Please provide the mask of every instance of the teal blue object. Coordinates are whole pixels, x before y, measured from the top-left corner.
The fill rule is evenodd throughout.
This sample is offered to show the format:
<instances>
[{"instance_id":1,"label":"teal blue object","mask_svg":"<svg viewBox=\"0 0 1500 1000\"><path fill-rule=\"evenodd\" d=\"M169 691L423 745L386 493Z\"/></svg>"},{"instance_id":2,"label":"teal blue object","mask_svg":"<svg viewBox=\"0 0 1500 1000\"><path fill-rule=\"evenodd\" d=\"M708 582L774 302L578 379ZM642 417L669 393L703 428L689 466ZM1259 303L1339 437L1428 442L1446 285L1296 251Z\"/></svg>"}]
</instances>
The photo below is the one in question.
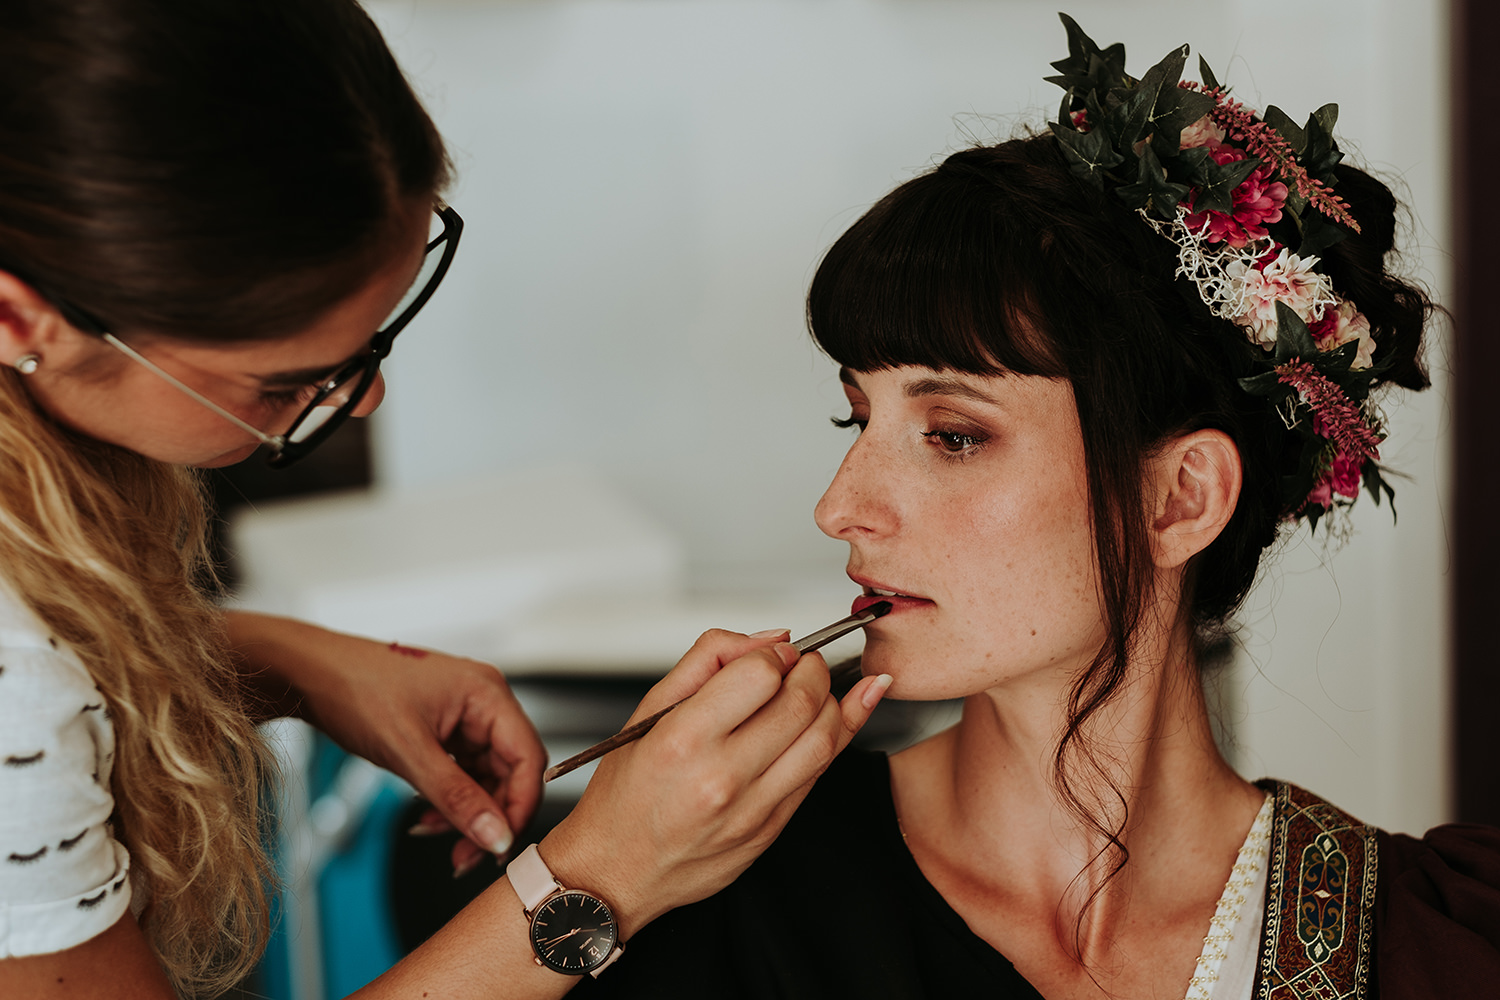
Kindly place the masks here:
<instances>
[{"instance_id":1,"label":"teal blue object","mask_svg":"<svg viewBox=\"0 0 1500 1000\"><path fill-rule=\"evenodd\" d=\"M380 975L402 957L389 900L388 881L397 823L408 797L389 785L378 793L350 841L327 862L318 882L320 922L323 950L325 998L344 998ZM291 972L280 897L271 897L271 936L265 954L256 970L251 989L268 1000L292 1000ZM307 776L315 798L330 786L348 755L319 733ZM284 880L284 857L273 859Z\"/></svg>"},{"instance_id":2,"label":"teal blue object","mask_svg":"<svg viewBox=\"0 0 1500 1000\"><path fill-rule=\"evenodd\" d=\"M386 786L375 799L357 833L344 850L332 858L320 878L321 917L327 997L344 998L383 973L402 957L390 909L388 882L396 825L408 797Z\"/></svg>"}]
</instances>

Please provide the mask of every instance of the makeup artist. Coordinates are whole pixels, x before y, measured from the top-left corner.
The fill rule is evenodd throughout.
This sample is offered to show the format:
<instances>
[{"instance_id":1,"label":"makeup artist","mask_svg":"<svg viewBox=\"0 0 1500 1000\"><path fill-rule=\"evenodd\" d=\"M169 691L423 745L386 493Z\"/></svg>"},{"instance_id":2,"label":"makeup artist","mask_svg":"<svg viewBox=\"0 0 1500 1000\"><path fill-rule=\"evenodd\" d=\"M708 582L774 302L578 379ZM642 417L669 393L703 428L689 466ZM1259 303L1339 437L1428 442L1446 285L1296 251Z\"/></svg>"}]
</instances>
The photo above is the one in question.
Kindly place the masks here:
<instances>
[{"instance_id":1,"label":"makeup artist","mask_svg":"<svg viewBox=\"0 0 1500 1000\"><path fill-rule=\"evenodd\" d=\"M442 143L372 23L353 0L15 0L0 7L0 458L0 997L148 998L221 993L257 959L267 931L262 787L270 765L255 723L279 713L302 716L347 748L408 779L466 837L453 852L458 869L506 849L538 801L544 750L497 670L436 652L424 657L288 620L221 611L200 585L208 576L200 470L242 461L263 445L274 466L298 461L348 417L369 414L385 392L379 365L439 283L459 245L462 220L439 199L449 171ZM640 717L701 689L644 739L605 760L577 810L470 907L359 997L558 997L654 916L725 886L778 832L814 778L868 716L889 679L868 679L837 703L820 656L799 657L784 634L706 633L641 705ZM537 962L525 909L557 907L553 927L585 910L550 945L558 972ZM554 882L582 893L546 900Z\"/></svg>"}]
</instances>

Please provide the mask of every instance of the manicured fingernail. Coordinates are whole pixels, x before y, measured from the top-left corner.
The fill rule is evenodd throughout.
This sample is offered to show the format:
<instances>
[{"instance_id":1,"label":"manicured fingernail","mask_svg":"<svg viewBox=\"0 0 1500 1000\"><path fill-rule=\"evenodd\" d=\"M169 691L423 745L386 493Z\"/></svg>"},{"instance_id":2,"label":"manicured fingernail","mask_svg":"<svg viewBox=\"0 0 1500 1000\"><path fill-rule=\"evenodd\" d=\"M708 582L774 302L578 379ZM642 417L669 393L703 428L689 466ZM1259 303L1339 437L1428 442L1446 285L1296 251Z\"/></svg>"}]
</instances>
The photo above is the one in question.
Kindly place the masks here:
<instances>
[{"instance_id":1,"label":"manicured fingernail","mask_svg":"<svg viewBox=\"0 0 1500 1000\"><path fill-rule=\"evenodd\" d=\"M894 680L890 674L879 674L867 689L862 696L861 701L863 706L868 710L873 710L889 688Z\"/></svg>"},{"instance_id":2,"label":"manicured fingernail","mask_svg":"<svg viewBox=\"0 0 1500 1000\"><path fill-rule=\"evenodd\" d=\"M419 822L410 827L407 831L408 835L420 837L431 836L447 832L452 828L445 825L436 825Z\"/></svg>"},{"instance_id":3,"label":"manicured fingernail","mask_svg":"<svg viewBox=\"0 0 1500 1000\"><path fill-rule=\"evenodd\" d=\"M747 637L756 639L769 638L784 634L789 635L789 630L784 628L778 629L770 629L762 630L751 634Z\"/></svg>"},{"instance_id":4,"label":"manicured fingernail","mask_svg":"<svg viewBox=\"0 0 1500 1000\"><path fill-rule=\"evenodd\" d=\"M477 854L460 864L454 866L453 879L459 879L471 872L483 861L485 855L481 854Z\"/></svg>"},{"instance_id":5,"label":"manicured fingernail","mask_svg":"<svg viewBox=\"0 0 1500 1000\"><path fill-rule=\"evenodd\" d=\"M785 666L792 666L799 659L802 654L796 647L789 642L782 642L776 644L773 648L782 661Z\"/></svg>"},{"instance_id":6,"label":"manicured fingernail","mask_svg":"<svg viewBox=\"0 0 1500 1000\"><path fill-rule=\"evenodd\" d=\"M508 851L513 841L512 833L504 821L496 814L484 814L472 824L472 838L480 845L494 854L502 854Z\"/></svg>"}]
</instances>

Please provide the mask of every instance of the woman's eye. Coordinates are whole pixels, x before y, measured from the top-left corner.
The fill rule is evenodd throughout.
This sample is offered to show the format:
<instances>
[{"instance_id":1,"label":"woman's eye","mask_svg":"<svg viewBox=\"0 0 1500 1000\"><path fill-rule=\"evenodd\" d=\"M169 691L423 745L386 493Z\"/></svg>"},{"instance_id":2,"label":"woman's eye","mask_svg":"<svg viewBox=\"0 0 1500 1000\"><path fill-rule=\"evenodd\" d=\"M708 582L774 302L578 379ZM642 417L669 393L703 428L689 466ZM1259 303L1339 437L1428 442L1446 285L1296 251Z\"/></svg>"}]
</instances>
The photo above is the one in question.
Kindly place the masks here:
<instances>
[{"instance_id":1,"label":"woman's eye","mask_svg":"<svg viewBox=\"0 0 1500 1000\"><path fill-rule=\"evenodd\" d=\"M316 386L301 386L282 389L268 389L259 391L259 398L262 404L269 407L286 407L299 402L304 402L312 397L316 391Z\"/></svg>"},{"instance_id":2,"label":"woman's eye","mask_svg":"<svg viewBox=\"0 0 1500 1000\"><path fill-rule=\"evenodd\" d=\"M931 430L923 433L923 437L933 441L945 452L956 455L969 451L985 442L985 436L942 430Z\"/></svg>"}]
</instances>

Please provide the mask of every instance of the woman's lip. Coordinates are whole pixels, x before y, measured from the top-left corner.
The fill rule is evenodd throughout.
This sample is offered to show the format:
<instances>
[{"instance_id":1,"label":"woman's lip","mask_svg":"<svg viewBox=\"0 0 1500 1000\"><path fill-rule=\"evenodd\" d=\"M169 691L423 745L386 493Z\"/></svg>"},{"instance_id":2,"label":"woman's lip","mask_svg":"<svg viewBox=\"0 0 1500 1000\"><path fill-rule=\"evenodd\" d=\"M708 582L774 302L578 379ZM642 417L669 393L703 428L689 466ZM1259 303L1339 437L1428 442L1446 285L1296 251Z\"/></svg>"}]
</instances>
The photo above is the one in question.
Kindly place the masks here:
<instances>
[{"instance_id":1,"label":"woman's lip","mask_svg":"<svg viewBox=\"0 0 1500 1000\"><path fill-rule=\"evenodd\" d=\"M905 608L909 608L921 605L931 605L931 601L924 599L897 595L887 596L862 594L854 599L851 608L851 614L857 615L869 607L879 603L886 602L891 604L891 613L895 613Z\"/></svg>"}]
</instances>

